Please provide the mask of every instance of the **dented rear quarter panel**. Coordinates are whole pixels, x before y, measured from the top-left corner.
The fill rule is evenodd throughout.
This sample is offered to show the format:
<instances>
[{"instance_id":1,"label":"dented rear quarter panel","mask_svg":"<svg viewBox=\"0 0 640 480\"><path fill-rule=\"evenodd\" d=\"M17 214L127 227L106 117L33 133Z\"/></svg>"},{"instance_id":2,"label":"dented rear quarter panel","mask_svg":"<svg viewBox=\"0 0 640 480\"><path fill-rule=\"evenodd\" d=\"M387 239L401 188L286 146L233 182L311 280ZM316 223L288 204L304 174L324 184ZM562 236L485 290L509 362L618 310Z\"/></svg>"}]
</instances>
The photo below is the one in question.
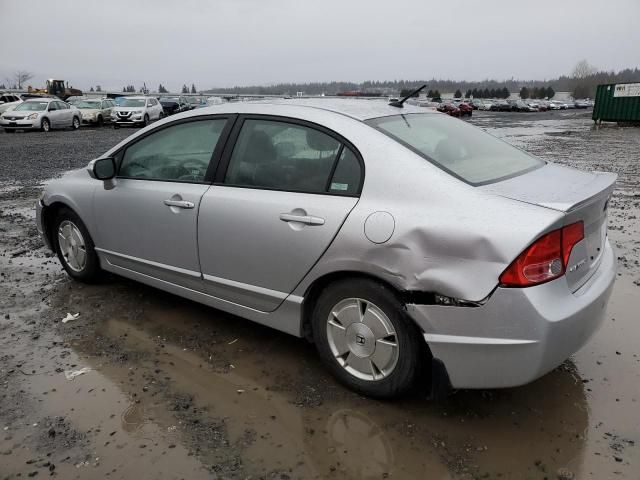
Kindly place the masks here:
<instances>
[{"instance_id":1,"label":"dented rear quarter panel","mask_svg":"<svg viewBox=\"0 0 640 480\"><path fill-rule=\"evenodd\" d=\"M471 301L480 301L486 298L497 285L499 274L538 236L561 225L564 213L504 197L467 184L449 175L421 157L372 128L360 137L340 131L357 146L364 158L366 173L361 198L329 248L293 293L302 297L315 280L330 273L352 271L367 273L387 282L401 290L432 292ZM367 217L377 211L389 212L396 223L391 237L386 243L376 244L367 239L364 227Z\"/></svg>"}]
</instances>

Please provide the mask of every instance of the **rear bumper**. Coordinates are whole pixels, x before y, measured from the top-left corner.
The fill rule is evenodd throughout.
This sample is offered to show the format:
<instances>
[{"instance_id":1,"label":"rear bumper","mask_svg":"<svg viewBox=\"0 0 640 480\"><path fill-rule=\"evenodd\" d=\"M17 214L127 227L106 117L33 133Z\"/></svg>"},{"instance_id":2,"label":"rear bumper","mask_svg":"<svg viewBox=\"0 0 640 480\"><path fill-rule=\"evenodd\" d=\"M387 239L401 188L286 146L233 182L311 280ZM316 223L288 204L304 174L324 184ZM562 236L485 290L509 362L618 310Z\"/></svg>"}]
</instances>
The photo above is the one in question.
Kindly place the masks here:
<instances>
[{"instance_id":1,"label":"rear bumper","mask_svg":"<svg viewBox=\"0 0 640 480\"><path fill-rule=\"evenodd\" d=\"M526 288L497 288L488 301L480 307L461 307L407 304L408 313L422 329L433 356L443 362L453 388L494 388L511 387L529 383L555 368L584 345L602 324L607 304L615 279L616 265L614 252L607 240L600 266L587 283L575 292L571 292L564 277L542 285Z\"/></svg>"}]
</instances>

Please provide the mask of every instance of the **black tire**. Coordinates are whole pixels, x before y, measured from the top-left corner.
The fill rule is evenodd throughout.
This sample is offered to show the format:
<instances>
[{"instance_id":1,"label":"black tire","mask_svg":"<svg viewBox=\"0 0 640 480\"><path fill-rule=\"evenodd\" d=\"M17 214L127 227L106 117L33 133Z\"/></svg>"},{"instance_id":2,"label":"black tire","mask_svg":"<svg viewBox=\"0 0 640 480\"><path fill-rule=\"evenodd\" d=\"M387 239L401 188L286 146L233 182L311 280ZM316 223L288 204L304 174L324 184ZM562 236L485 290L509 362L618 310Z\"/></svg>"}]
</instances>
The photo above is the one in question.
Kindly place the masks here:
<instances>
[{"instance_id":1,"label":"black tire","mask_svg":"<svg viewBox=\"0 0 640 480\"><path fill-rule=\"evenodd\" d=\"M14 129L5 129L7 128L4 129L6 133L15 133L16 130Z\"/></svg>"},{"instance_id":2,"label":"black tire","mask_svg":"<svg viewBox=\"0 0 640 480\"><path fill-rule=\"evenodd\" d=\"M44 132L49 132L51 128L51 126L50 121L46 118L44 118L41 123L41 130Z\"/></svg>"},{"instance_id":3,"label":"black tire","mask_svg":"<svg viewBox=\"0 0 640 480\"><path fill-rule=\"evenodd\" d=\"M408 392L414 387L424 371L424 367L428 364L426 355L428 351L420 330L407 316L401 303L391 289L380 283L366 279L355 278L342 280L330 285L321 293L314 307L311 319L314 339L319 355L328 368L339 381L356 392L375 398L390 398L399 396ZM341 301L352 298L365 300L372 303L385 314L395 330L395 341L398 346L397 362L385 378L377 379L361 379L349 372L339 363L330 346L327 331L327 326L330 313Z\"/></svg>"},{"instance_id":4,"label":"black tire","mask_svg":"<svg viewBox=\"0 0 640 480\"><path fill-rule=\"evenodd\" d=\"M143 126L145 127L149 125L150 119L149 121L149 116L146 114L145 114L143 122Z\"/></svg>"},{"instance_id":5,"label":"black tire","mask_svg":"<svg viewBox=\"0 0 640 480\"><path fill-rule=\"evenodd\" d=\"M113 126L114 129L118 129L121 127L117 124L119 123L114 123Z\"/></svg>"},{"instance_id":6,"label":"black tire","mask_svg":"<svg viewBox=\"0 0 640 480\"><path fill-rule=\"evenodd\" d=\"M67 208L62 208L57 213L52 226L51 236L56 253L62 265L69 276L78 281L85 283L94 283L100 280L102 271L101 271L98 257L96 253L94 244L88 231L79 216L73 211ZM60 240L58 233L60 226L64 222L68 222L77 227L81 234L84 242L86 255L86 261L84 265L81 269L74 269L70 264L61 249Z\"/></svg>"},{"instance_id":7,"label":"black tire","mask_svg":"<svg viewBox=\"0 0 640 480\"><path fill-rule=\"evenodd\" d=\"M72 122L72 127L71 125L72 130L78 130L80 127L81 123L80 119L76 116L74 116Z\"/></svg>"},{"instance_id":8,"label":"black tire","mask_svg":"<svg viewBox=\"0 0 640 480\"><path fill-rule=\"evenodd\" d=\"M101 128L104 124L104 121L102 116L98 116L97 122L97 126Z\"/></svg>"}]
</instances>

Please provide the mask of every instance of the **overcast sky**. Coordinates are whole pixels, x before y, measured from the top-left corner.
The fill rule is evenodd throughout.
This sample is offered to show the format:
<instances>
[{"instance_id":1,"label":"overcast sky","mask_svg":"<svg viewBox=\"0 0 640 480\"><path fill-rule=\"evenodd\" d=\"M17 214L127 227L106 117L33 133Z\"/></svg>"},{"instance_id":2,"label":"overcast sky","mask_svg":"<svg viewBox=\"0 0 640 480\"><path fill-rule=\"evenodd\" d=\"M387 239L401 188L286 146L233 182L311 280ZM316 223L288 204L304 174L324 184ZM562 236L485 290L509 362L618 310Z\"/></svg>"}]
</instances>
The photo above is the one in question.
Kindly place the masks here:
<instances>
[{"instance_id":1,"label":"overcast sky","mask_svg":"<svg viewBox=\"0 0 640 480\"><path fill-rule=\"evenodd\" d=\"M569 73L576 62L583 58L600 68L609 70L640 66L640 0L450 0L442 1L406 0L383 1L371 0L75 0L0 0L0 83L18 68L34 72L35 78L28 83L40 86L47 77L61 78L82 89L98 84L106 88L120 90L124 84L146 85L155 91L160 81L172 91L192 82L200 89L224 86L339 80L375 80L449 78L458 80L507 79L543 79Z\"/></svg>"}]
</instances>

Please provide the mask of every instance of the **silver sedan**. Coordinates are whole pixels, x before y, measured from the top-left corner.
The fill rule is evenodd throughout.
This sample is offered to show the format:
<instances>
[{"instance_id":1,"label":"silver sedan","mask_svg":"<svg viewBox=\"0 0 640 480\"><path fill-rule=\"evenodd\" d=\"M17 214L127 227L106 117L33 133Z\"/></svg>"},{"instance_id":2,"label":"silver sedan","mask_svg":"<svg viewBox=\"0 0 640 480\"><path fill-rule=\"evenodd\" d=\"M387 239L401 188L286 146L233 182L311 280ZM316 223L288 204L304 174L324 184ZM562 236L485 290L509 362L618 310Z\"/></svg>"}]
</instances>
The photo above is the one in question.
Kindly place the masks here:
<instances>
[{"instance_id":1,"label":"silver sedan","mask_svg":"<svg viewBox=\"0 0 640 480\"><path fill-rule=\"evenodd\" d=\"M313 341L323 361L338 379L358 392L377 397L394 397L427 380L435 394L454 388L497 388L525 384L548 372L585 344L601 323L615 276L615 258L607 237L607 208L616 177L609 173L587 173L539 160L461 121L423 108L366 100L294 99L270 103L246 102L218 105L172 116L129 137L84 168L48 183L37 207L37 227L70 276L80 281L95 281L102 271L109 271Z\"/></svg>"}]
</instances>

